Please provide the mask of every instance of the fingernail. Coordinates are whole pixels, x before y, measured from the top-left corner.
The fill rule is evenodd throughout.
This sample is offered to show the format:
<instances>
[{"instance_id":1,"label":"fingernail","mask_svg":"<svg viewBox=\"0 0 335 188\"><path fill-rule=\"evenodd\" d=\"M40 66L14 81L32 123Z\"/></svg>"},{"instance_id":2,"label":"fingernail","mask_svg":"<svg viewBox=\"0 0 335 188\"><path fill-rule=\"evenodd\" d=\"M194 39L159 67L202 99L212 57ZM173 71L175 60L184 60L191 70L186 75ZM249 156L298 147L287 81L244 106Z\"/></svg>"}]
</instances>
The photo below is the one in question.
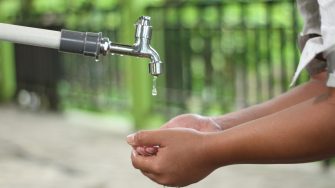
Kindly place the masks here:
<instances>
[{"instance_id":1,"label":"fingernail","mask_svg":"<svg viewBox=\"0 0 335 188\"><path fill-rule=\"evenodd\" d=\"M153 155L157 153L158 151L158 149L154 147L148 147L144 149L146 150L145 151L151 155Z\"/></svg>"},{"instance_id":2,"label":"fingernail","mask_svg":"<svg viewBox=\"0 0 335 188\"><path fill-rule=\"evenodd\" d=\"M127 143L131 145L134 145L134 137L135 133L128 135L127 138Z\"/></svg>"},{"instance_id":3,"label":"fingernail","mask_svg":"<svg viewBox=\"0 0 335 188\"><path fill-rule=\"evenodd\" d=\"M136 152L140 155L145 155L145 151L143 147L141 146L137 147L136 148Z\"/></svg>"}]
</instances>

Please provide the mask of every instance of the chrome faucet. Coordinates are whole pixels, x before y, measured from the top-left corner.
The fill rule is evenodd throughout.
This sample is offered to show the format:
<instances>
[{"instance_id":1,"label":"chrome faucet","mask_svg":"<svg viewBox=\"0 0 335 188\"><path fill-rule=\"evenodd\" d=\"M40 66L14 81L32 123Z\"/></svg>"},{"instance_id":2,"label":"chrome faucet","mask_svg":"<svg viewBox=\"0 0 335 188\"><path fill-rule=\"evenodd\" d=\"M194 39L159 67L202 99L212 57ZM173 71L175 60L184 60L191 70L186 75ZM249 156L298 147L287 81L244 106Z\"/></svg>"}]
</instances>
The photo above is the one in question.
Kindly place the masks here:
<instances>
[{"instance_id":1,"label":"chrome faucet","mask_svg":"<svg viewBox=\"0 0 335 188\"><path fill-rule=\"evenodd\" d=\"M141 16L136 23L135 38L135 44L131 45L120 44L112 42L107 38L101 38L100 43L100 54L106 55L107 53L114 54L118 54L132 56L140 57L149 58L151 62L149 64L149 73L154 76L158 76L158 75L162 74L163 69L162 62L157 51L150 46L151 37L152 33L152 27L150 21L151 18L148 16ZM98 58L99 54L93 54Z\"/></svg>"},{"instance_id":2,"label":"chrome faucet","mask_svg":"<svg viewBox=\"0 0 335 188\"><path fill-rule=\"evenodd\" d=\"M107 51L113 54L120 54L139 57L149 58L151 61L149 64L149 73L154 76L159 76L162 72L162 62L159 55L156 50L152 48L150 44L152 33L152 28L149 16L141 16L136 23L135 38L135 42L133 45L129 45L119 44L111 42L106 38L103 39L101 43L101 48L102 54L106 54Z\"/></svg>"},{"instance_id":3,"label":"chrome faucet","mask_svg":"<svg viewBox=\"0 0 335 188\"><path fill-rule=\"evenodd\" d=\"M148 58L152 61L149 64L149 73L154 76L162 74L163 69L162 62L158 53L150 45L152 33L151 18L148 16L141 16L136 23L135 38L135 43L131 45L120 44L112 42L106 37L102 37L102 33L91 33L87 32L85 33L74 31L62 30L61 40L60 47L60 51L68 52L79 53L89 56L94 56L97 60L100 55L114 54L118 54L132 56Z\"/></svg>"},{"instance_id":4,"label":"chrome faucet","mask_svg":"<svg viewBox=\"0 0 335 188\"><path fill-rule=\"evenodd\" d=\"M36 28L0 23L0 40L23 44L57 49L62 52L66 52L80 54L87 56L92 56L98 59L100 55L115 54L120 54L139 57L149 58L151 61L149 64L149 73L154 76L159 76L162 72L163 64L158 53L150 46L152 32L152 28L149 16L141 16L136 23L135 39L135 43L131 45L118 44L110 41L107 37L102 37L102 33L82 32L66 30L61 30L61 32Z\"/></svg>"}]
</instances>

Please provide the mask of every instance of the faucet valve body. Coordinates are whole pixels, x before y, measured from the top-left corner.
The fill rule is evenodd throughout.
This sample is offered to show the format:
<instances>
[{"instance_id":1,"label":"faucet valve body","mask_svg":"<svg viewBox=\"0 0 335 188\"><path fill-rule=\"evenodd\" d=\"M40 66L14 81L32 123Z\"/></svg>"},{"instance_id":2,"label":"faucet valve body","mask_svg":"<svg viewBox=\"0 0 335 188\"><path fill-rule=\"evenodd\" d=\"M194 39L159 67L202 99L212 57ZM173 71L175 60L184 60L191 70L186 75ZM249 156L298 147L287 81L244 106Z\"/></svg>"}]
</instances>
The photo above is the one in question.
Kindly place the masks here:
<instances>
[{"instance_id":1,"label":"faucet valve body","mask_svg":"<svg viewBox=\"0 0 335 188\"><path fill-rule=\"evenodd\" d=\"M162 75L163 69L163 63L161 62L159 54L150 46L150 44L152 33L151 18L147 16L141 16L136 23L135 38L135 42L133 45L129 45L119 44L111 42L108 38L102 37L102 33L81 32L65 30L61 30L61 40L59 50L63 52L77 53L85 55L94 57L98 59L100 55L107 55L108 53L125 55L148 58L152 61L149 64L149 73L154 76Z\"/></svg>"}]
</instances>

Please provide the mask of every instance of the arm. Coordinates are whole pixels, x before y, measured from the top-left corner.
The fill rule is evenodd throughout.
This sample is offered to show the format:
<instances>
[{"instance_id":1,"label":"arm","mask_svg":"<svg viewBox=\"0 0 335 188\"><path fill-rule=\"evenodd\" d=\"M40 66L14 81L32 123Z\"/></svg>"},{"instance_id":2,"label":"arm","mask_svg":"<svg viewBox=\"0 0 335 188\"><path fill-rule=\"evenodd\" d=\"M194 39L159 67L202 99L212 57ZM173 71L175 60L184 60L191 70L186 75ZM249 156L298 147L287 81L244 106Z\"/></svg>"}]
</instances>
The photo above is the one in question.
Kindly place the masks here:
<instances>
[{"instance_id":1,"label":"arm","mask_svg":"<svg viewBox=\"0 0 335 188\"><path fill-rule=\"evenodd\" d=\"M150 146L159 146L158 152L154 155L147 157L139 155L135 152L132 153L132 160L134 167L139 169L148 177L154 181L164 185L177 186L184 186L201 180L217 168L227 165L245 163L288 163L305 162L323 159L327 158L335 154L335 89L330 89L329 93L302 102L284 110L277 112L262 118L239 125L225 131L210 133L199 132L191 129L164 129L153 131L145 131L132 135L128 137L128 143L133 146L139 146L143 145Z\"/></svg>"},{"instance_id":2,"label":"arm","mask_svg":"<svg viewBox=\"0 0 335 188\"><path fill-rule=\"evenodd\" d=\"M240 163L285 163L306 162L318 160L327 158L335 154L335 147L333 143L335 142L335 89L329 89L329 93L298 104L284 110L256 120L240 125L221 133L208 136L208 143L213 159L222 165ZM220 145L222 147L215 147L213 143Z\"/></svg>"},{"instance_id":3,"label":"arm","mask_svg":"<svg viewBox=\"0 0 335 188\"><path fill-rule=\"evenodd\" d=\"M326 79L327 77L326 72L324 72L313 76L307 83L300 85L281 95L277 97L263 103L256 105L234 112L220 116L212 117L211 118L215 122L224 130L228 129L237 125L253 120L263 117L282 110L304 101L319 95L326 92L327 88L325 85Z\"/></svg>"},{"instance_id":4,"label":"arm","mask_svg":"<svg viewBox=\"0 0 335 188\"><path fill-rule=\"evenodd\" d=\"M302 102L326 92L327 88L326 88L325 84L327 77L326 71L313 76L308 82L298 86L283 94L275 98L260 104L251 106L247 108L234 112L219 116L211 117L203 116L195 114L184 114L177 116L169 121L169 122L162 126L162 128L175 128L179 127L186 128L191 128L203 132L214 132L228 129L237 125L263 117L290 107L301 102Z\"/></svg>"},{"instance_id":5,"label":"arm","mask_svg":"<svg viewBox=\"0 0 335 188\"><path fill-rule=\"evenodd\" d=\"M316 74L306 83L296 87L285 93L271 100L265 102L261 104L252 106L241 110L220 116L214 117L210 117L202 116L194 114L186 114L180 115L172 119L161 127L164 128L191 128L203 132L215 132L229 129L235 126L275 113L290 107L294 105L307 100L314 97L326 92L327 88L325 85L325 82L327 77L326 72L321 72L323 73ZM149 148L144 148L140 146L135 148L138 153L142 155L151 155L155 153L157 149Z\"/></svg>"}]
</instances>

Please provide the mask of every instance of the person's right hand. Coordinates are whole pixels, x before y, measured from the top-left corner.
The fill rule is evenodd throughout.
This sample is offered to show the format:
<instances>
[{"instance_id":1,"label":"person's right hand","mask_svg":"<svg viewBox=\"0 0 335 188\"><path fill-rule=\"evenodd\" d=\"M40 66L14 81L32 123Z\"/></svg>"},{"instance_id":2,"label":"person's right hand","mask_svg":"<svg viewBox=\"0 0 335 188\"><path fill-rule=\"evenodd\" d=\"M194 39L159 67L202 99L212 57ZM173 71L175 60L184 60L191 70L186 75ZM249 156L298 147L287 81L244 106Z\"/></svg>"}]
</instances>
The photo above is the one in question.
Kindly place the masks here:
<instances>
[{"instance_id":1,"label":"person's right hand","mask_svg":"<svg viewBox=\"0 0 335 188\"><path fill-rule=\"evenodd\" d=\"M162 185L171 186L185 186L199 181L204 178L216 169L221 166L221 158L216 156L215 148L210 148L213 146L211 137L213 138L211 133L202 133L193 129L185 128L173 128L169 129L163 129L148 131L141 131L128 136L127 139L128 144L135 148L138 146L158 146L157 152L153 155L149 156L138 155L140 153L132 151L131 158L134 168L138 169L146 176L152 180ZM220 159L220 162L215 160Z\"/></svg>"}]
</instances>

